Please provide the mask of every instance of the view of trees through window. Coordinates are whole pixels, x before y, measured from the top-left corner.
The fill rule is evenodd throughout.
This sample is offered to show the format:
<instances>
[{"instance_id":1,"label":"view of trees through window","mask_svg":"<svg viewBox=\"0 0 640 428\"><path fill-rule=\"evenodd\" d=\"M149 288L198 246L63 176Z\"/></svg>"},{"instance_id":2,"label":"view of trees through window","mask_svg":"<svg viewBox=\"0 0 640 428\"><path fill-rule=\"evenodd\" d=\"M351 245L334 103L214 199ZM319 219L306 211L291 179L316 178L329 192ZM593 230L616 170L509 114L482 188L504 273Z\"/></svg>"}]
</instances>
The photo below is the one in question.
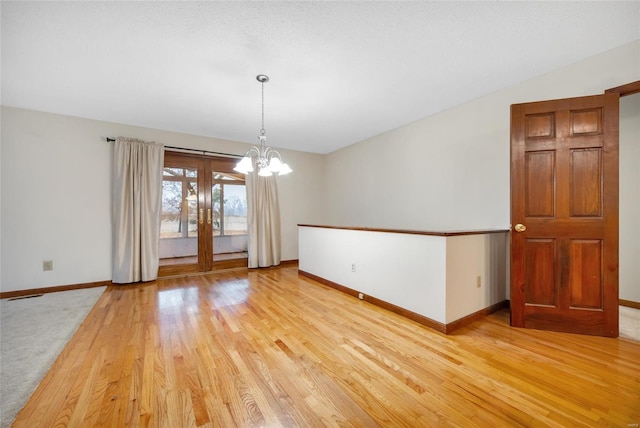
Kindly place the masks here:
<instances>
[{"instance_id":1,"label":"view of trees through window","mask_svg":"<svg viewBox=\"0 0 640 428\"><path fill-rule=\"evenodd\" d=\"M160 238L196 238L198 234L198 203L197 170L186 168L164 168L162 200L161 229ZM213 172L212 190L212 227L214 236L242 235L247 233L247 203L245 185L243 180L230 174Z\"/></svg>"},{"instance_id":2,"label":"view of trees through window","mask_svg":"<svg viewBox=\"0 0 640 428\"><path fill-rule=\"evenodd\" d=\"M182 168L164 168L163 179L161 226L160 238L178 238L197 237L198 232L197 217L197 171L194 169Z\"/></svg>"},{"instance_id":3,"label":"view of trees through window","mask_svg":"<svg viewBox=\"0 0 640 428\"><path fill-rule=\"evenodd\" d=\"M236 178L228 175L214 172L212 191L213 211L213 232L214 236L218 236L239 235L247 233L247 207L246 192L244 183L234 183Z\"/></svg>"}]
</instances>

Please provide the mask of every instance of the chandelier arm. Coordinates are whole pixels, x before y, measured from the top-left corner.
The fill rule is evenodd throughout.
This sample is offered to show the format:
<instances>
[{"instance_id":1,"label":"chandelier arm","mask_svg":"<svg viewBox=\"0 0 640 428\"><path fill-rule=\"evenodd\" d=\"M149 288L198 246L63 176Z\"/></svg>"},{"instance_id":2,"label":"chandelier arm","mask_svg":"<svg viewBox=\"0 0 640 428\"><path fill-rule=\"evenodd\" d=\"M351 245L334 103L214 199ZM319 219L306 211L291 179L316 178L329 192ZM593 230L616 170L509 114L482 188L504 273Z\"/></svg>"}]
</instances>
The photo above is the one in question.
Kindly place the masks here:
<instances>
[{"instance_id":1,"label":"chandelier arm","mask_svg":"<svg viewBox=\"0 0 640 428\"><path fill-rule=\"evenodd\" d=\"M252 146L245 154L245 157L251 157L252 154L254 154L259 157L261 156L261 152L256 146Z\"/></svg>"},{"instance_id":2,"label":"chandelier arm","mask_svg":"<svg viewBox=\"0 0 640 428\"><path fill-rule=\"evenodd\" d=\"M270 149L269 151L270 155L269 159L273 158L271 157L276 157L281 161L282 161L282 157L278 151L274 149L270 148L269 148Z\"/></svg>"},{"instance_id":3,"label":"chandelier arm","mask_svg":"<svg viewBox=\"0 0 640 428\"><path fill-rule=\"evenodd\" d=\"M264 151L263 152L263 157L268 158L270 159L272 155L273 151L274 152L276 151L270 147L266 147Z\"/></svg>"}]
</instances>

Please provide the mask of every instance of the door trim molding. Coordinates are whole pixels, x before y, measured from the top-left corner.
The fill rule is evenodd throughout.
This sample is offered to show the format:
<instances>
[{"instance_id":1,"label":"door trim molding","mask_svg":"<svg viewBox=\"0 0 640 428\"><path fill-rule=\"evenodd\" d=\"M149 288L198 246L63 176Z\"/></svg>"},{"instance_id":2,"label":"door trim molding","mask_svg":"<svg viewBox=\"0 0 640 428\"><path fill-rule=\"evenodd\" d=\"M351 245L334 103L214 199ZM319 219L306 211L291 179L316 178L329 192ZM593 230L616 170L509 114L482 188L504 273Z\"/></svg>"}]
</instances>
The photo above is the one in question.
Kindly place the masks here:
<instances>
[{"instance_id":1,"label":"door trim molding","mask_svg":"<svg viewBox=\"0 0 640 428\"><path fill-rule=\"evenodd\" d=\"M605 90L605 93L618 93L620 97L631 95L640 92L640 81L637 81L626 84Z\"/></svg>"},{"instance_id":2,"label":"door trim molding","mask_svg":"<svg viewBox=\"0 0 640 428\"><path fill-rule=\"evenodd\" d=\"M619 299L619 305L622 306L638 309L640 309L640 302L630 301L632 300Z\"/></svg>"}]
</instances>

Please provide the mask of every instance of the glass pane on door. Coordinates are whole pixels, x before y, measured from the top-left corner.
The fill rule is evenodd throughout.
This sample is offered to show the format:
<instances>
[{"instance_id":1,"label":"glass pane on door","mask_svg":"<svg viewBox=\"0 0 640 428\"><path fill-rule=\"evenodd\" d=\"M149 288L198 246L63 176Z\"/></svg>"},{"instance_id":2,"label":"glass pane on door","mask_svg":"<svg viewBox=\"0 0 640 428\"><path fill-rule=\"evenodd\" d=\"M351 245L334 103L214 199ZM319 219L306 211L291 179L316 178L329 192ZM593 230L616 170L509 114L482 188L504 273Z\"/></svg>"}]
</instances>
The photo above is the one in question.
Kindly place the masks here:
<instances>
[{"instance_id":1,"label":"glass pane on door","mask_svg":"<svg viewBox=\"0 0 640 428\"><path fill-rule=\"evenodd\" d=\"M218 172L212 172L212 194L213 218L213 261L218 261L238 259L246 259L248 246L247 235L247 205L246 190L244 182L244 175Z\"/></svg>"},{"instance_id":2,"label":"glass pane on door","mask_svg":"<svg viewBox=\"0 0 640 428\"><path fill-rule=\"evenodd\" d=\"M165 167L163 174L162 208L159 250L160 266L188 264L196 264L198 260L198 202L197 169L185 168Z\"/></svg>"}]
</instances>

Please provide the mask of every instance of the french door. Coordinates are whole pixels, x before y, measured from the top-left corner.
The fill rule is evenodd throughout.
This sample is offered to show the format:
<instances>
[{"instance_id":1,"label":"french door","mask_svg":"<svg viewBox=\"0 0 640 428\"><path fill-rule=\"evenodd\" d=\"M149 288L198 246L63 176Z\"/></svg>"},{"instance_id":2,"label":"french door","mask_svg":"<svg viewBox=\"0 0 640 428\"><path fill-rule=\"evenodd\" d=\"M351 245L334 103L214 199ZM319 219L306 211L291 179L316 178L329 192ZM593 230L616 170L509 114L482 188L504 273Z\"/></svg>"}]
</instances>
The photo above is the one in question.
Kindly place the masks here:
<instances>
[{"instance_id":1,"label":"french door","mask_svg":"<svg viewBox=\"0 0 640 428\"><path fill-rule=\"evenodd\" d=\"M188 273L205 272L225 268L247 266L247 236L246 221L247 203L244 176L233 171L235 159L191 155L166 151L163 176L162 215L161 219L159 277Z\"/></svg>"}]
</instances>

